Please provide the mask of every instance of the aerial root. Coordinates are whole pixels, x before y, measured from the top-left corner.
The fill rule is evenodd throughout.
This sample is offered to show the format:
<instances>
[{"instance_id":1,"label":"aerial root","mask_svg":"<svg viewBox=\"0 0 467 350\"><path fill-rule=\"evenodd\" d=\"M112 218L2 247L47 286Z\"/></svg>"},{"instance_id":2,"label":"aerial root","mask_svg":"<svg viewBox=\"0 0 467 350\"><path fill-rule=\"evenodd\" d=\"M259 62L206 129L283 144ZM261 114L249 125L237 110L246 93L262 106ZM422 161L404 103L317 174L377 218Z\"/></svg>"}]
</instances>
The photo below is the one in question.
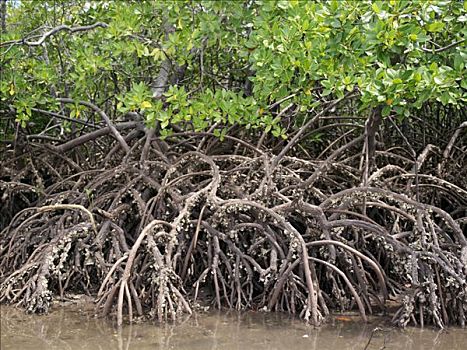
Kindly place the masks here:
<instances>
[{"instance_id":1,"label":"aerial root","mask_svg":"<svg viewBox=\"0 0 467 350\"><path fill-rule=\"evenodd\" d=\"M411 162L386 165L368 176L367 186L360 186L357 160L334 151L331 160L320 163L284 156L278 163L266 154L249 149L242 155L207 155L200 150L187 152L178 146L168 156L160 157L149 149L145 158L127 156L122 163L77 171L73 164L54 154L41 155L51 167L56 163L55 173L43 167L43 189L21 183L22 178L0 181L2 204L13 210L7 222L2 222L0 241L0 301L20 304L32 312L48 312L52 298L65 297L67 292L85 293L95 297L97 307L104 314L115 313L118 324L143 316L161 321L176 320L183 314L192 313L198 303L238 309L255 309L290 312L318 325L332 312L356 308L365 322L374 311L386 311L388 299L398 307L393 316L393 322L404 327L410 322L423 325L432 323L440 327L450 324L465 325L467 308L467 246L465 234L466 213L456 209L466 205L465 184L453 182L428 169L419 175L415 189ZM420 165L429 157L429 152L424 152ZM150 147L149 143L141 143L140 147ZM15 210L13 203L21 203Z\"/></svg>"}]
</instances>

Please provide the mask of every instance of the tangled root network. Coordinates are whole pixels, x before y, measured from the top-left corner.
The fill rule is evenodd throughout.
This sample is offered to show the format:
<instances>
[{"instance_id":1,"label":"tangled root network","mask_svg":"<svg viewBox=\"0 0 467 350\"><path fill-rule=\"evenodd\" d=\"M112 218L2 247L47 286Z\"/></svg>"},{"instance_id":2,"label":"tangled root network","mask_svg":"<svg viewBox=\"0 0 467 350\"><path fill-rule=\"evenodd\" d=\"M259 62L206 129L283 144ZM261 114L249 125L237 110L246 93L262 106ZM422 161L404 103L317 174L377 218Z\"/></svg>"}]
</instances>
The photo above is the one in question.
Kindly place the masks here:
<instances>
[{"instance_id":1,"label":"tangled root network","mask_svg":"<svg viewBox=\"0 0 467 350\"><path fill-rule=\"evenodd\" d=\"M226 154L206 141L206 136L180 135L164 141L165 150L161 150L158 143L135 142L130 153L125 154L116 146L97 145L64 153L38 145L23 156L1 160L0 195L0 301L19 304L31 312L46 313L54 298L65 298L68 293L84 293L94 297L98 309L104 314L114 315L120 323L142 316L160 321L173 320L192 311L199 302L210 303L219 308L283 311L296 315L315 325L322 323L331 312L356 309L365 321L371 313L388 311L388 304L395 305L392 315L394 324L465 325L467 308L466 169L450 168L438 153L428 148L413 162L399 150L376 151L375 168L362 180L359 148L351 143L343 146L322 161L283 156L279 158L246 142L239 143Z\"/></svg>"}]
</instances>

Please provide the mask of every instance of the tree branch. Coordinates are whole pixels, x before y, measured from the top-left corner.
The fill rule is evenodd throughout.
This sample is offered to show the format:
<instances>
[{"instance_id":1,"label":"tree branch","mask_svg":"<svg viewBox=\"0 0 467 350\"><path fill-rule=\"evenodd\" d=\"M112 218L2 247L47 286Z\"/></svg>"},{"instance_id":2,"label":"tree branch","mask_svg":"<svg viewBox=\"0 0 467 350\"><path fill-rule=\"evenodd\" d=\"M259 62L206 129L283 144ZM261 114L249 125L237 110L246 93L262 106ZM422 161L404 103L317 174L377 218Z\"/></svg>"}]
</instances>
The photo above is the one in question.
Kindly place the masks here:
<instances>
[{"instance_id":1,"label":"tree branch","mask_svg":"<svg viewBox=\"0 0 467 350\"><path fill-rule=\"evenodd\" d=\"M111 132L120 144L127 154L130 152L130 148L122 136L115 127L105 112L95 105L89 102L85 101L77 101L73 99L67 98L56 98L59 102L75 104L77 103L83 105L92 109L100 115L104 120L108 126Z\"/></svg>"},{"instance_id":2,"label":"tree branch","mask_svg":"<svg viewBox=\"0 0 467 350\"><path fill-rule=\"evenodd\" d=\"M101 126L83 121L83 120L71 118L64 116L64 115L49 111L36 108L31 108L31 110L40 113L53 116L54 117L64 120L74 123L80 124L85 126L90 127L97 129L101 128Z\"/></svg>"},{"instance_id":3,"label":"tree branch","mask_svg":"<svg viewBox=\"0 0 467 350\"><path fill-rule=\"evenodd\" d=\"M56 150L60 152L65 152L86 142L91 141L97 138L108 134L111 132L110 127L104 127L104 128L94 131L76 138L65 143L55 147ZM115 127L116 129L121 130L135 128L139 125L142 125L142 122L126 122L118 124Z\"/></svg>"},{"instance_id":4,"label":"tree branch","mask_svg":"<svg viewBox=\"0 0 467 350\"><path fill-rule=\"evenodd\" d=\"M431 53L438 53L449 49L458 45L459 44L463 43L466 39L465 38L454 42L444 47L440 47L436 49L430 49L425 47L421 47L421 48L424 52Z\"/></svg>"},{"instance_id":5,"label":"tree branch","mask_svg":"<svg viewBox=\"0 0 467 350\"><path fill-rule=\"evenodd\" d=\"M0 44L0 47L9 45L13 44L24 44L30 46L38 46L42 45L45 40L49 37L61 31L68 31L72 33L86 31L94 29L98 27L105 28L109 26L105 23L101 22L98 22L91 25L86 26L70 27L66 25L62 25L55 27L42 35L37 41L30 41L26 38L4 42L4 43Z\"/></svg>"},{"instance_id":6,"label":"tree branch","mask_svg":"<svg viewBox=\"0 0 467 350\"><path fill-rule=\"evenodd\" d=\"M325 107L302 127L282 150L272 161L272 166L273 168L277 166L282 158L285 156L287 152L291 149L300 141L302 136L309 127L313 124L325 113L335 107L338 103L347 98L355 91L353 90L349 92L344 96L334 101Z\"/></svg>"}]
</instances>

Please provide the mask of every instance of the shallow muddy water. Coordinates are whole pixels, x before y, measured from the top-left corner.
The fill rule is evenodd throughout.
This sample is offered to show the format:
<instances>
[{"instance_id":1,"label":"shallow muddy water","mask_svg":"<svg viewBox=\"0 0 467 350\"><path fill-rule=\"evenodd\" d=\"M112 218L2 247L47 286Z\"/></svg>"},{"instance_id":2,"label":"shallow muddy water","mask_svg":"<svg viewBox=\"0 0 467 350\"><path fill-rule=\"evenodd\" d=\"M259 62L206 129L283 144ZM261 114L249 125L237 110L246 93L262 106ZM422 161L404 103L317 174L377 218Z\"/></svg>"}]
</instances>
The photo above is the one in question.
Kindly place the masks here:
<instances>
[{"instance_id":1,"label":"shallow muddy water","mask_svg":"<svg viewBox=\"0 0 467 350\"><path fill-rule=\"evenodd\" d=\"M316 350L365 349L373 329L379 326L383 330L375 332L368 349L381 349L385 344L385 349L414 349L467 350L467 329L452 329L442 332L430 329L423 330L412 328L401 330L395 329L387 325L384 320L375 319L369 324L362 323L358 318L344 317L318 329L306 325L300 321L281 314L267 314L258 312L236 313L206 313L195 315L176 325L156 325L147 323L128 325L119 330L110 321L93 317L92 311L87 307L81 306L55 307L48 315L40 316L26 314L21 310L1 305L1 349L35 350L48 349L117 349L121 350L134 349L138 350L149 349L202 349L221 350L265 349Z\"/></svg>"}]
</instances>

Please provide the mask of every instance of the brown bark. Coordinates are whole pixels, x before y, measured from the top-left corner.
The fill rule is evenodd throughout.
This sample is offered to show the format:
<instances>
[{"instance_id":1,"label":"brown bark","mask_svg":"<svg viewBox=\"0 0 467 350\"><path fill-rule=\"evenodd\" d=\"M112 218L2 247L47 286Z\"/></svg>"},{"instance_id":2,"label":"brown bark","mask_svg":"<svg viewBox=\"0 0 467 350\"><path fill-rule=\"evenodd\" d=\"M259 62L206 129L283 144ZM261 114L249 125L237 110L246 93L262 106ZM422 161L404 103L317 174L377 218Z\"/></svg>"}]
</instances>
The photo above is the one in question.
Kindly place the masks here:
<instances>
[{"instance_id":1,"label":"brown bark","mask_svg":"<svg viewBox=\"0 0 467 350\"><path fill-rule=\"evenodd\" d=\"M364 157L365 157L363 173L362 176L364 185L367 185L368 176L373 172L375 165L376 138L376 134L382 120L381 110L382 111L381 105L377 107L375 107L367 120L365 124L365 136Z\"/></svg>"},{"instance_id":2,"label":"brown bark","mask_svg":"<svg viewBox=\"0 0 467 350\"><path fill-rule=\"evenodd\" d=\"M6 33L6 21L7 11L6 0L0 0L0 13L1 29L1 33L4 34Z\"/></svg>"}]
</instances>

